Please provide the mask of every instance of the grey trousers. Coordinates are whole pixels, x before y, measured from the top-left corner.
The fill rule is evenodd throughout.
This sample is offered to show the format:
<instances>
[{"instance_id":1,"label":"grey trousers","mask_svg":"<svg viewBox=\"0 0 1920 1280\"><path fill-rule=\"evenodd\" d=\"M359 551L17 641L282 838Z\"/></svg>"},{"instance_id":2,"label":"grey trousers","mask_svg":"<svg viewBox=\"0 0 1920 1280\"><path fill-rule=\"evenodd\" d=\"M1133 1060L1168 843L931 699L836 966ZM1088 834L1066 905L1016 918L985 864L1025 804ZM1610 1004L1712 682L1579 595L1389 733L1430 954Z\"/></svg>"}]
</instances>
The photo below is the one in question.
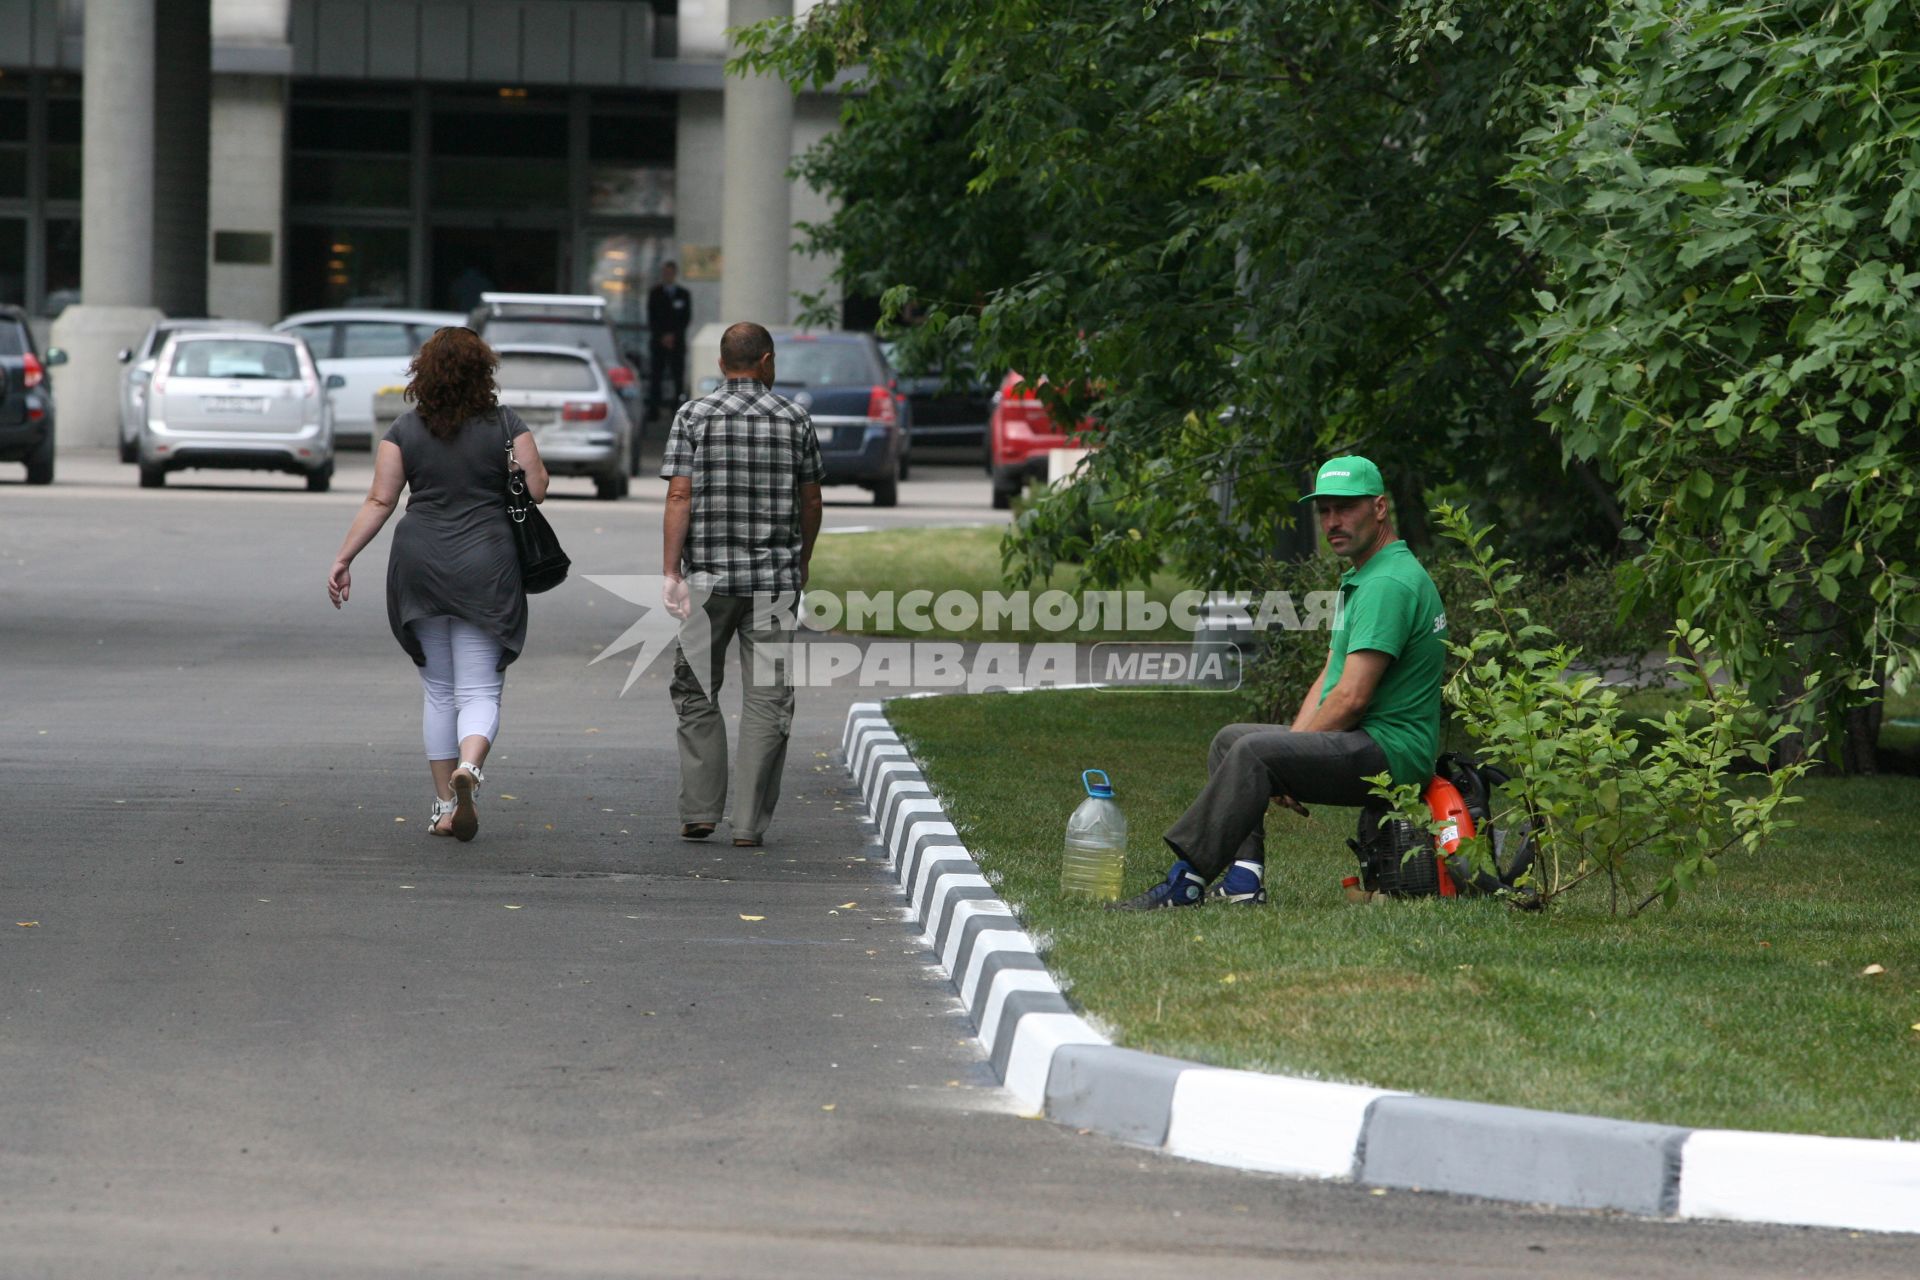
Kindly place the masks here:
<instances>
[{"instance_id":1,"label":"grey trousers","mask_svg":"<svg viewBox=\"0 0 1920 1280\"><path fill-rule=\"evenodd\" d=\"M1367 777L1389 771L1387 759L1375 741L1362 730L1298 733L1280 725L1245 723L1226 726L1215 735L1209 751L1209 783L1164 836L1168 846L1209 881L1235 860L1264 862L1264 818L1273 796L1286 794L1306 804L1363 807L1375 801Z\"/></svg>"},{"instance_id":2,"label":"grey trousers","mask_svg":"<svg viewBox=\"0 0 1920 1280\"><path fill-rule=\"evenodd\" d=\"M727 651L737 637L739 643L742 691L739 741L732 770L732 831L734 838L762 838L777 803L794 710L789 647L794 635L792 608L782 617L768 618L763 597L761 616L755 617L755 597L712 595L703 606L709 632L705 688L689 663L686 646L691 643L698 655L698 616L676 644L670 692L678 717L677 739L681 777L678 804L681 822L719 822L729 797L727 731L718 700L724 677Z\"/></svg>"}]
</instances>

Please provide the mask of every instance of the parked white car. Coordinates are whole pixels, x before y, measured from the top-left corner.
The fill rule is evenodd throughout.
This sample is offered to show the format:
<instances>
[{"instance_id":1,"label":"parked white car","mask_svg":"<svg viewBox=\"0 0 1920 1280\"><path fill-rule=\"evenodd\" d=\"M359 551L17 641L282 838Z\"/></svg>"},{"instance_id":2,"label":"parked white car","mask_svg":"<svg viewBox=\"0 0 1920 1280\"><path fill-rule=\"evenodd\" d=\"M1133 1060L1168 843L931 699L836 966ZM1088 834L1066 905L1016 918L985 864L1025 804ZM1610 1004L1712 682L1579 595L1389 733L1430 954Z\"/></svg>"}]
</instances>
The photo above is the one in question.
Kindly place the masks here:
<instances>
[{"instance_id":1,"label":"parked white car","mask_svg":"<svg viewBox=\"0 0 1920 1280\"><path fill-rule=\"evenodd\" d=\"M147 410L138 441L139 482L143 488L161 488L169 471L190 468L248 469L286 472L303 476L310 492L327 492L334 470L333 430L329 398L341 385L337 375L321 377L306 344L296 335L259 332L190 332L172 334L159 351L146 399Z\"/></svg>"},{"instance_id":2,"label":"parked white car","mask_svg":"<svg viewBox=\"0 0 1920 1280\"><path fill-rule=\"evenodd\" d=\"M407 382L407 368L423 343L440 327L465 325L468 317L458 313L372 309L346 309L304 312L288 316L273 327L275 332L293 334L305 340L323 376L340 376L344 385L333 396L335 436L341 442L372 445L376 432L374 398L382 388Z\"/></svg>"},{"instance_id":3,"label":"parked white car","mask_svg":"<svg viewBox=\"0 0 1920 1280\"><path fill-rule=\"evenodd\" d=\"M265 326L250 322L203 318L169 318L156 321L137 347L119 350L117 358L124 367L121 378L119 446L122 463L138 462L138 437L146 412L146 394L157 356L169 336L182 331L217 331L222 332L265 331Z\"/></svg>"},{"instance_id":4,"label":"parked white car","mask_svg":"<svg viewBox=\"0 0 1920 1280\"><path fill-rule=\"evenodd\" d=\"M550 476L591 476L601 500L618 500L629 493L628 462L635 430L616 386L595 353L587 347L503 342L495 348L500 361L496 377L499 404L515 411L531 430Z\"/></svg>"}]
</instances>

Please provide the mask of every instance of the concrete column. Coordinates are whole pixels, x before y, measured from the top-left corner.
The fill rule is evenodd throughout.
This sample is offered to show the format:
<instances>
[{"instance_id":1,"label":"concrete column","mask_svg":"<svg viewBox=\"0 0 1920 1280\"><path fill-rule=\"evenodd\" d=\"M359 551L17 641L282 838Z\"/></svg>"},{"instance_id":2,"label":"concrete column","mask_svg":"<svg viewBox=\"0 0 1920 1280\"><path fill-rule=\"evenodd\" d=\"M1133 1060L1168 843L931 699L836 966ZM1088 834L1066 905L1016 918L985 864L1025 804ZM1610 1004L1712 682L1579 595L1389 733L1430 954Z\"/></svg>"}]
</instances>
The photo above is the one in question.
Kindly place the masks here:
<instances>
[{"instance_id":1,"label":"concrete column","mask_svg":"<svg viewBox=\"0 0 1920 1280\"><path fill-rule=\"evenodd\" d=\"M84 37L83 124L82 303L66 309L53 326L52 343L68 352L70 365L57 373L57 425L60 447L111 447L118 438L119 365L114 352L136 343L159 313L154 307L154 175L156 24L155 0L89 0Z\"/></svg>"},{"instance_id":2,"label":"concrete column","mask_svg":"<svg viewBox=\"0 0 1920 1280\"><path fill-rule=\"evenodd\" d=\"M788 323L791 307L788 270L792 220L788 176L794 101L792 92L777 76L727 77L724 90L724 188L723 193L721 318L726 324L749 319L773 326ZM729 0L728 26L739 27L792 13L793 0Z\"/></svg>"},{"instance_id":3,"label":"concrete column","mask_svg":"<svg viewBox=\"0 0 1920 1280\"><path fill-rule=\"evenodd\" d=\"M206 269L207 307L209 314L270 324L284 315L283 288L285 249L284 185L286 170L287 81L273 76L222 74L213 78L211 111L213 147L210 163L210 201L208 220L211 231L263 237L270 248L266 262L210 260Z\"/></svg>"}]
</instances>

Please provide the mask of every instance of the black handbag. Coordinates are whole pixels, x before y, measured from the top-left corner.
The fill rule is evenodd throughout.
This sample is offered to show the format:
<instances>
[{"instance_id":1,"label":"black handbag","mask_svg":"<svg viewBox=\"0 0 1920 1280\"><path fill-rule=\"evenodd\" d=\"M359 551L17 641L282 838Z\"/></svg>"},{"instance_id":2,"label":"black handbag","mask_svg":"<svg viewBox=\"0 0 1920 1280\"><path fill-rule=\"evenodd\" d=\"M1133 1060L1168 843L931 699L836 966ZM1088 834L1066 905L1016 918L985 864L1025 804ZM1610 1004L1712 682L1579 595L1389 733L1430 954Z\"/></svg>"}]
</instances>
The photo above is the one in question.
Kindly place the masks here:
<instances>
[{"instance_id":1,"label":"black handbag","mask_svg":"<svg viewBox=\"0 0 1920 1280\"><path fill-rule=\"evenodd\" d=\"M514 461L510 435L506 443L507 462L506 506L516 554L522 573L523 589L530 594L545 592L561 584L567 576L571 563L549 523L536 505L528 497L522 472ZM506 429L505 417L501 415L502 427Z\"/></svg>"}]
</instances>

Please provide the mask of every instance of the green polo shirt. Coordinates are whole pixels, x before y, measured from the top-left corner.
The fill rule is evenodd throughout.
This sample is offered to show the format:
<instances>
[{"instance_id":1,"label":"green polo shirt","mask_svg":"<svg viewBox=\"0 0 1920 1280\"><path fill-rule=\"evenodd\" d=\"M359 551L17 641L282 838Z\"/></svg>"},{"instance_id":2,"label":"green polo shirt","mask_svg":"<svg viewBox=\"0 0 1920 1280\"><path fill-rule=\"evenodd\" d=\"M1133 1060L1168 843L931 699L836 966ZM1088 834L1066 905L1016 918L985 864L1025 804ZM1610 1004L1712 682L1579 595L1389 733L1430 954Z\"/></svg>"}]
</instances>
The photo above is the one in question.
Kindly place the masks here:
<instances>
[{"instance_id":1,"label":"green polo shirt","mask_svg":"<svg viewBox=\"0 0 1920 1280\"><path fill-rule=\"evenodd\" d=\"M1422 784L1430 778L1440 744L1447 627L1443 604L1429 575L1401 539L1380 548L1362 567L1345 571L1340 578L1341 602L1330 637L1330 656L1321 701L1339 684L1347 653L1363 649L1383 652L1393 659L1368 705L1360 725L1384 751L1396 784Z\"/></svg>"}]
</instances>

